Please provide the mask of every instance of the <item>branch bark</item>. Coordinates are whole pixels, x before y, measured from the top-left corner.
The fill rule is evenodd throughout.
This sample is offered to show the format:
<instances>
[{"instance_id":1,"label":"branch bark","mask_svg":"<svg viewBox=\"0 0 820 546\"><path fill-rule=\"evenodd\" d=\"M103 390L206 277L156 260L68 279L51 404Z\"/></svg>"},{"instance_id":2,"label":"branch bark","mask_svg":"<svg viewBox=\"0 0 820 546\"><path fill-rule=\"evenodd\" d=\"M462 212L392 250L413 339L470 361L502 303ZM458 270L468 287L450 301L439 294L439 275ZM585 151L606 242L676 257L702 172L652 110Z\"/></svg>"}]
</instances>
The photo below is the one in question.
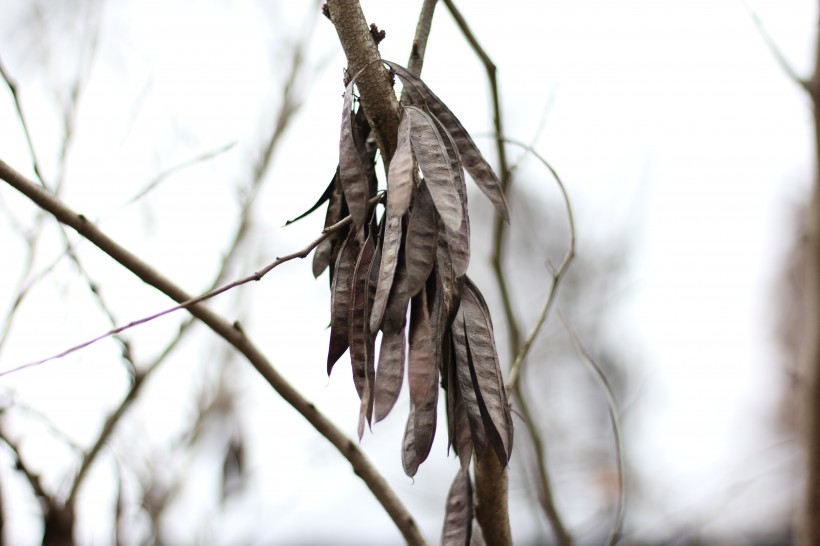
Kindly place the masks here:
<instances>
[{"instance_id":1,"label":"branch bark","mask_svg":"<svg viewBox=\"0 0 820 546\"><path fill-rule=\"evenodd\" d=\"M346 458L390 516L408 543L422 545L425 541L412 517L384 479L352 440L348 438L277 372L268 360L242 331L200 303L187 306L189 312L244 355L251 364L273 389L295 409ZM83 216L74 211L49 192L30 181L0 160L0 177L62 223L72 228L146 283L180 303L190 300L191 296L136 256L106 235Z\"/></svg>"},{"instance_id":2,"label":"branch bark","mask_svg":"<svg viewBox=\"0 0 820 546\"><path fill-rule=\"evenodd\" d=\"M351 77L367 66L356 82L360 92L360 100L382 155L386 168L396 149L400 107L393 88L390 75L385 66L377 61L381 58L376 44L371 34L358 0L328 0L327 5L331 21L336 30L348 63L347 74Z\"/></svg>"},{"instance_id":3,"label":"branch bark","mask_svg":"<svg viewBox=\"0 0 820 546\"><path fill-rule=\"evenodd\" d=\"M805 546L820 546L820 271L820 36L817 36L814 76L803 86L813 102L815 133L815 178L807 217L806 248L806 290L805 295L806 315L802 363L803 377L801 392L802 424L807 455L806 496L798 530L798 543Z\"/></svg>"}]
</instances>

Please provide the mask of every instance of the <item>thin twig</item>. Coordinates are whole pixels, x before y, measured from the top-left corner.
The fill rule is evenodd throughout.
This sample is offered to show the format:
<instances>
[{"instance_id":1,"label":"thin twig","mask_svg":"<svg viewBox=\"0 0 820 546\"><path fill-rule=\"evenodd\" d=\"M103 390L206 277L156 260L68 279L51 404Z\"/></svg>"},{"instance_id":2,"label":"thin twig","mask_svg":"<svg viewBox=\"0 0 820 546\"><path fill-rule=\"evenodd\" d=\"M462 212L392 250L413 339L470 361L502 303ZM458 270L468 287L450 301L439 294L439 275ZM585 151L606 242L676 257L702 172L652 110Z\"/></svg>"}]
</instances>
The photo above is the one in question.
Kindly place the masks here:
<instances>
[{"instance_id":1,"label":"thin twig","mask_svg":"<svg viewBox=\"0 0 820 546\"><path fill-rule=\"evenodd\" d=\"M626 506L625 463L616 401L611 387L603 371L580 341L577 335L571 328L565 318L559 312L559 317L571 339L576 351L588 365L606 397L609 416L616 448L617 470L619 494L617 499L616 514L611 531L606 543L607 546L612 546L619 540L622 530Z\"/></svg>"},{"instance_id":2,"label":"thin twig","mask_svg":"<svg viewBox=\"0 0 820 546\"><path fill-rule=\"evenodd\" d=\"M769 34L760 18L746 0L742 0L743 5L755 25L763 40L774 56L777 62L790 79L791 79L805 90L811 94L810 83L799 76L777 46L772 38Z\"/></svg>"},{"instance_id":3,"label":"thin twig","mask_svg":"<svg viewBox=\"0 0 820 546\"><path fill-rule=\"evenodd\" d=\"M297 258L305 258L320 243L333 233L343 228L352 222L352 218L348 216L335 224L324 229L316 239L302 249L287 255L277 258L271 263L254 273L238 280L226 284L197 296L184 299L178 305L136 320L69 348L57 354L0 372L0 377L49 362L66 356L126 330L149 322L182 309L189 309L193 306L247 283L260 280L272 270L282 264ZM19 175L0 159L0 177L14 185L7 176ZM78 215L79 222L77 231L85 235L81 230L97 229L81 215ZM370 199L368 204L370 208L378 203L384 196L379 195Z\"/></svg>"},{"instance_id":4,"label":"thin twig","mask_svg":"<svg viewBox=\"0 0 820 546\"><path fill-rule=\"evenodd\" d=\"M238 143L234 141L217 148L203 153L177 164L156 175L145 187L127 201L124 205L126 206L134 203L156 188L160 184L165 180L180 171L218 156L232 149Z\"/></svg>"},{"instance_id":5,"label":"thin twig","mask_svg":"<svg viewBox=\"0 0 820 546\"><path fill-rule=\"evenodd\" d=\"M419 77L421 76L426 50L427 44L431 30L432 20L437 2L437 0L424 0L422 6L416 29L412 47L407 66L408 71ZM401 102L404 103L404 91Z\"/></svg>"},{"instance_id":6,"label":"thin twig","mask_svg":"<svg viewBox=\"0 0 820 546\"><path fill-rule=\"evenodd\" d=\"M0 440L7 445L15 459L15 468L22 473L28 482L35 496L46 505L46 510L52 510L56 505L52 496L46 492L41 482L39 475L29 469L21 455L19 448L14 441L8 438L4 432L0 431Z\"/></svg>"},{"instance_id":7,"label":"thin twig","mask_svg":"<svg viewBox=\"0 0 820 546\"><path fill-rule=\"evenodd\" d=\"M36 153L29 128L24 114L18 92L18 87L15 81L11 77L3 65L1 58L0 60L0 75L11 93L15 106L17 115L23 129L24 135L26 139L32 161L33 170L40 184L45 187L44 179Z\"/></svg>"},{"instance_id":8,"label":"thin twig","mask_svg":"<svg viewBox=\"0 0 820 546\"><path fill-rule=\"evenodd\" d=\"M568 270L575 255L576 247L576 233L573 213L567 190L557 173L547 161L530 146L512 139L504 138L504 141L525 148L549 170L557 182L566 208L569 227L569 237L568 248L558 268L552 272L552 284L551 288L541 312L529 335L521 346L516 355L508 375L507 388L508 393L514 391L519 380L523 363L532 346L537 338L544 323L554 303L558 286Z\"/></svg>"},{"instance_id":9,"label":"thin twig","mask_svg":"<svg viewBox=\"0 0 820 546\"><path fill-rule=\"evenodd\" d=\"M195 299L143 261L109 237L54 196L12 169L0 160L0 177L57 219L75 230L143 281L178 302L186 305L186 309L205 324L215 333L236 348L279 395L310 422L313 427L337 448L342 455L351 463L354 471L365 483L390 516L401 533L410 544L426 544L414 520L385 480L354 442L348 438L273 367L270 362L251 341L237 324L230 323L200 303L188 303Z\"/></svg>"}]
</instances>

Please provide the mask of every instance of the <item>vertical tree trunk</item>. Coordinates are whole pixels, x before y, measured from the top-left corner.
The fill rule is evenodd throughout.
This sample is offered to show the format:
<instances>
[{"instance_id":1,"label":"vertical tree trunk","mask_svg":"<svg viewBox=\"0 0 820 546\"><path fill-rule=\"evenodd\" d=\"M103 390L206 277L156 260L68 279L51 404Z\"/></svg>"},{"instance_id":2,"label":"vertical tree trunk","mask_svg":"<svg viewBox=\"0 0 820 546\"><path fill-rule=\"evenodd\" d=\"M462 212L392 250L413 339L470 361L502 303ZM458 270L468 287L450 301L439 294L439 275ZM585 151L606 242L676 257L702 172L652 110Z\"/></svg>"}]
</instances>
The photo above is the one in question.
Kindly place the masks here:
<instances>
[{"instance_id":1,"label":"vertical tree trunk","mask_svg":"<svg viewBox=\"0 0 820 546\"><path fill-rule=\"evenodd\" d=\"M803 83L812 100L814 108L815 136L815 173L812 195L807 214L805 241L806 269L805 303L806 307L806 318L801 363L802 376L801 389L802 424L806 451L806 497L798 533L799 543L804 546L820 546L820 36L818 36L815 73L812 79Z\"/></svg>"}]
</instances>

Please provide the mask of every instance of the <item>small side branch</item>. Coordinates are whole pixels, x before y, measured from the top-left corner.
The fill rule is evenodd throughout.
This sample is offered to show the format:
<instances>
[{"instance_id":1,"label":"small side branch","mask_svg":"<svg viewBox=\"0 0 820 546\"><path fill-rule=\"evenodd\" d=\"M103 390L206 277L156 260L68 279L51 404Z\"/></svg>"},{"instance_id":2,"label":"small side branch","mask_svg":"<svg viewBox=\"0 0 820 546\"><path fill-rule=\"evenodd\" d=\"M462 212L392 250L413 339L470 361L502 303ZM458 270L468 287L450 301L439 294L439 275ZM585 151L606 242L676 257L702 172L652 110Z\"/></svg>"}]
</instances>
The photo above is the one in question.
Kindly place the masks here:
<instances>
[{"instance_id":1,"label":"small side branch","mask_svg":"<svg viewBox=\"0 0 820 546\"><path fill-rule=\"evenodd\" d=\"M576 232L573 212L567 191L563 183L557 173L549 163L530 146L514 140L505 138L504 141L523 147L536 158L551 172L557 183L563 199L567 213L567 219L569 227L569 237L568 248L559 266L552 273L552 286L539 316L530 333L518 351L508 376L507 388L509 393L515 391L521 374L521 368L526 357L537 338L554 304L558 286L568 270L575 256L576 248Z\"/></svg>"},{"instance_id":2,"label":"small side branch","mask_svg":"<svg viewBox=\"0 0 820 546\"><path fill-rule=\"evenodd\" d=\"M576 351L588 366L604 394L607 401L608 411L615 444L617 466L618 488L619 493L616 503L616 513L609 536L606 542L606 546L613 546L617 543L621 536L626 506L625 467L623 448L617 406L613 391L603 371L589 352L583 345L564 317L560 316L562 322L571 339Z\"/></svg>"},{"instance_id":3,"label":"small side branch","mask_svg":"<svg viewBox=\"0 0 820 546\"><path fill-rule=\"evenodd\" d=\"M431 30L432 20L437 2L437 0L424 0L422 6L416 29L411 52L406 69L420 78L426 51L427 44ZM402 96L402 103L404 97Z\"/></svg>"},{"instance_id":4,"label":"small side branch","mask_svg":"<svg viewBox=\"0 0 820 546\"><path fill-rule=\"evenodd\" d=\"M763 40L774 56L777 62L790 79L811 94L812 93L809 82L799 76L777 46L775 42L766 29L762 21L758 15L745 0L743 0L743 5L755 25Z\"/></svg>"}]
</instances>

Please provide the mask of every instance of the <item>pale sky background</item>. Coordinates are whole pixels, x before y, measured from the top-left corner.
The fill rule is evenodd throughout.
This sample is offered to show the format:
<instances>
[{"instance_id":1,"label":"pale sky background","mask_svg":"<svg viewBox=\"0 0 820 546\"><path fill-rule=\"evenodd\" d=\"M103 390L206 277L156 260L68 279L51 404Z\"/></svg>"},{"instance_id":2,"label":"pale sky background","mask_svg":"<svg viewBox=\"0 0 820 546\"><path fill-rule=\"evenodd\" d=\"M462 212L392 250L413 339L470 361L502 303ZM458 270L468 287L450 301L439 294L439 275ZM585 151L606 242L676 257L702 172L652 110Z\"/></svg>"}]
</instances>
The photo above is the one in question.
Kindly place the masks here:
<instances>
[{"instance_id":1,"label":"pale sky background","mask_svg":"<svg viewBox=\"0 0 820 546\"><path fill-rule=\"evenodd\" d=\"M628 230L634 250L623 284L601 298L602 305L617 306L620 320L610 328L631 341L637 363L629 369L638 421L630 430L627 455L653 489L632 508L629 531L643 538L670 538L686 527L726 541L768 529L787 515L799 493L796 444L773 434L779 394L787 381L775 343L774 328L777 279L796 206L805 199L813 170L811 103L778 66L740 0L588 2L463 2L458 6L497 65L507 132L520 140L532 140L550 104L536 147L560 172L575 206L580 253L613 230ZM305 103L279 150L254 215L256 229L237 277L304 246L321 230L322 212L285 229L284 222L314 203L336 166L344 60L332 25L301 2L269 3L248 1L229 3L109 1L104 7L99 49L82 103L63 198L105 231L193 293L207 285L232 231L237 187L244 183L277 108L292 44L311 33L308 77L300 81ZM178 515L177 538L184 543L192 531L224 543L291 543L307 535L375 544L399 540L392 524L339 455L251 372L237 372L246 429L254 431L252 493L214 524L206 507ZM348 375L341 368L328 380L324 370L328 298L326 276L314 281L308 261L284 265L264 279L210 304L232 320L238 318L280 371L352 437L355 433L358 403ZM92 442L102 417L128 388L115 343L101 343L69 358L0 379L0 393L39 409L82 446ZM19 15L0 22L0 59L16 80L47 177L52 176L59 124L54 92L75 72L78 34L61 27L66 14L46 18L54 34L32 37ZM65 261L27 302L0 357L0 371L44 357L110 329L92 306L72 266ZM104 512L110 503L114 458L126 459L144 431L159 439L184 423L192 411L179 392L201 380L203 365L223 348L201 331L177 349L175 359L151 381L148 400L95 469L81 507ZM488 134L491 118L484 71L442 5L438 6L422 77L474 134ZM403 475L398 453L407 407L400 402L397 411L361 442L433 541L438 539L445 493L457 466L445 456L446 427L440 427L431 455L413 482ZM818 7L810 0L749 0L785 56L802 76L811 72ZM80 254L124 323L168 307L168 300L143 286L87 243L78 244ZM366 17L388 33L380 48L384 58L405 64L418 14L418 2L362 2ZM20 417L8 425L51 487L65 488L66 449ZM30 160L9 92L0 93L0 158L30 176ZM4 221L0 227L2 310L11 302L24 251L18 237ZM199 154L236 142L229 152L175 175L136 205L124 206L156 173ZM172 336L181 315L129 331L137 356L149 358ZM16 545L38 542L34 507L29 501L4 507L12 514L6 531ZM512 495L514 533L523 539L546 529L524 494ZM8 187L1 187L0 200L20 223L30 223L35 209ZM51 226L38 254L39 271L60 254L62 242ZM104 544L107 530L81 518L80 536ZM566 518L580 534L594 508L567 510ZM212 483L187 484L184 498L206 498ZM23 13L23 3L2 0L0 13ZM557 200L552 181L539 190ZM9 457L3 453L1 477L9 474ZM513 493L524 488L520 475Z\"/></svg>"}]
</instances>

